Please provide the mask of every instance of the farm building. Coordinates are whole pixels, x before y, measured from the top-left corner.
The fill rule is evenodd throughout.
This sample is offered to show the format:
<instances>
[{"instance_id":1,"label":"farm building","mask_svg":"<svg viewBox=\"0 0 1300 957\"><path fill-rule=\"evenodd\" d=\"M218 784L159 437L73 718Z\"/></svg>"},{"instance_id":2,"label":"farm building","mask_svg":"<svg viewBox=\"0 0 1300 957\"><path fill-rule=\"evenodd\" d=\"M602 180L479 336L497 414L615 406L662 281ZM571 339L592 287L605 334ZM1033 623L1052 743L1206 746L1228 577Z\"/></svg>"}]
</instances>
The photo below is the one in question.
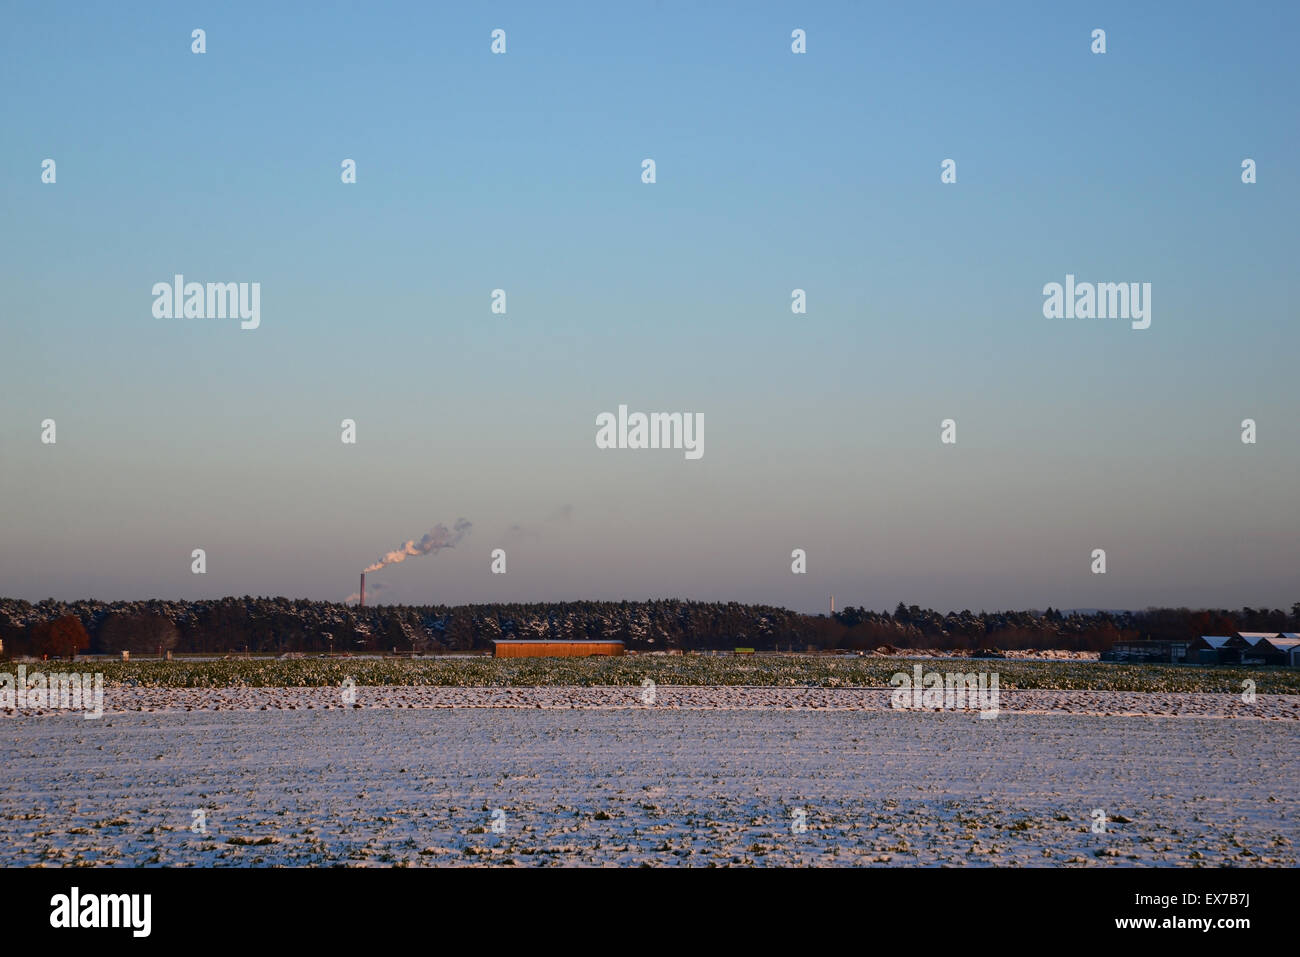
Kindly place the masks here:
<instances>
[{"instance_id":1,"label":"farm building","mask_svg":"<svg viewBox=\"0 0 1300 957\"><path fill-rule=\"evenodd\" d=\"M1297 665L1296 651L1300 648L1300 636L1296 633L1239 633L1251 643L1251 649L1243 659L1243 663L1258 663L1272 665Z\"/></svg>"},{"instance_id":2,"label":"farm building","mask_svg":"<svg viewBox=\"0 0 1300 957\"><path fill-rule=\"evenodd\" d=\"M1276 638L1268 639L1269 644L1285 656L1285 663L1294 667L1300 667L1300 633L1282 633Z\"/></svg>"},{"instance_id":3,"label":"farm building","mask_svg":"<svg viewBox=\"0 0 1300 957\"><path fill-rule=\"evenodd\" d=\"M623 641L613 640L600 640L504 639L493 640L495 657L572 657L602 655L622 655L624 651Z\"/></svg>"},{"instance_id":4,"label":"farm building","mask_svg":"<svg viewBox=\"0 0 1300 957\"><path fill-rule=\"evenodd\" d=\"M1234 664L1258 664L1292 666L1300 666L1300 633L1272 633L1240 632L1232 636L1201 636L1193 646L1193 656L1201 663Z\"/></svg>"},{"instance_id":5,"label":"farm building","mask_svg":"<svg viewBox=\"0 0 1300 957\"><path fill-rule=\"evenodd\" d=\"M1238 632L1238 634L1248 645L1242 649L1241 664L1265 664L1270 650L1261 643L1271 637L1276 637L1277 633L1245 632Z\"/></svg>"},{"instance_id":6,"label":"farm building","mask_svg":"<svg viewBox=\"0 0 1300 957\"><path fill-rule=\"evenodd\" d=\"M1230 636L1201 636L1192 646L1193 659L1202 664L1240 664L1242 656L1242 651L1250 647L1246 640L1237 635Z\"/></svg>"}]
</instances>

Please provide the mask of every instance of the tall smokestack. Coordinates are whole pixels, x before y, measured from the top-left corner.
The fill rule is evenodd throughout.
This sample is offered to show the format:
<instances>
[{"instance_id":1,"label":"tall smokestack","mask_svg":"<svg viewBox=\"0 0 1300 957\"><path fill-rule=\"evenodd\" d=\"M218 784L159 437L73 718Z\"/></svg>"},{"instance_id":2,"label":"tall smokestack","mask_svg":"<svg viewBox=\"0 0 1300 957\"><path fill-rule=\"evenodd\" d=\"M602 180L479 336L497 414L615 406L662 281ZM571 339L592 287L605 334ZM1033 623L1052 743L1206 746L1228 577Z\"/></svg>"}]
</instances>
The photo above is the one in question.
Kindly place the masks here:
<instances>
[{"instance_id":1,"label":"tall smokestack","mask_svg":"<svg viewBox=\"0 0 1300 957\"><path fill-rule=\"evenodd\" d=\"M365 582L366 576L363 571L360 576L360 595L358 607L364 607L365 591Z\"/></svg>"}]
</instances>

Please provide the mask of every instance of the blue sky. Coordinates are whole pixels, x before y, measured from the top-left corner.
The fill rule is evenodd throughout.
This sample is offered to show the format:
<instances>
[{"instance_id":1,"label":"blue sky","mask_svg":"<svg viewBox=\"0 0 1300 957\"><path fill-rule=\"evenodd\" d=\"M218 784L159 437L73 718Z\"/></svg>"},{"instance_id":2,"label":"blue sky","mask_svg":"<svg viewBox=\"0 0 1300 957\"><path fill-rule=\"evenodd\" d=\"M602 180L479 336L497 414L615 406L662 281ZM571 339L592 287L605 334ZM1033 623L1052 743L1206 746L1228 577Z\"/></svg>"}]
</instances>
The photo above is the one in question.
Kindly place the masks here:
<instances>
[{"instance_id":1,"label":"blue sky","mask_svg":"<svg viewBox=\"0 0 1300 957\"><path fill-rule=\"evenodd\" d=\"M899 11L854 4L664 4L307 7L5 4L0 42L5 128L0 157L0 412L0 593L21 597L196 597L252 593L339 599L355 589L356 571L399 543L464 515L475 529L459 547L375 573L387 600L407 602L679 597L773 602L799 608L906 601L943 608L1285 604L1300 599L1295 292L1297 9L1294 5L940 4ZM1070 272L1081 280L1152 283L1153 325L1044 319L1041 288ZM595 448L595 415L618 407L705 414L705 455ZM151 287L178 272L195 281L260 281L263 324L153 318ZM957 445L939 444L939 420L957 419ZM508 549L507 575L488 573L493 547ZM808 315L790 314L791 289L807 289ZM507 316L489 313L491 289L507 290ZM208 574L190 574L192 548L208 550ZM1091 549L1107 549L1107 575L1090 574ZM343 417L358 421L356 446L338 441ZM794 547L808 550L808 575L789 572ZM57 420L57 445L39 443L42 419ZM1257 160L1259 182L1240 183L1242 158ZM1258 444L1240 443L1244 417L1258 421ZM790 53L793 28L807 30L808 54ZM506 29L508 53L491 55L490 32ZM939 183L944 158L957 160L958 183ZM357 161L357 184L340 183L342 159ZM207 53L190 53L192 29L206 29ZM40 183L44 158L57 160L57 184ZM644 157L656 159L657 183L639 181ZM1108 31L1104 56L1088 49L1096 27Z\"/></svg>"}]
</instances>

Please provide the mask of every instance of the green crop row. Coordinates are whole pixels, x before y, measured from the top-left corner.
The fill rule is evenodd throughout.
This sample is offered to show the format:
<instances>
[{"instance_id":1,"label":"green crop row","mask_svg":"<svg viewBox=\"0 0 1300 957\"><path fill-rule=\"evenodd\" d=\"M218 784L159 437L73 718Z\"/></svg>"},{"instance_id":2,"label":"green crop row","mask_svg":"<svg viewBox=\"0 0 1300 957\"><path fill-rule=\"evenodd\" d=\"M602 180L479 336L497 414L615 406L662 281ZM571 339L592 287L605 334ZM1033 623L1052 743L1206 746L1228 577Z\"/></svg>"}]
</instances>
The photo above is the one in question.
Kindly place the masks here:
<instances>
[{"instance_id":1,"label":"green crop row","mask_svg":"<svg viewBox=\"0 0 1300 957\"><path fill-rule=\"evenodd\" d=\"M663 685L798 687L885 687L896 672L911 673L918 662L926 671L996 672L1002 690L1042 689L1156 692L1208 692L1241 693L1249 680L1259 693L1300 694L1300 670L1280 668L1211 667L1098 663L1094 661L1039 662L1006 660L924 660L798 656L764 657L630 656L607 658L538 658L526 659L458 658L396 659L341 658L184 660L93 663L94 671L102 672L107 683L133 683L140 686L202 688L335 686L349 679L362 686L403 685L465 687L553 686L637 686L646 678Z\"/></svg>"}]
</instances>

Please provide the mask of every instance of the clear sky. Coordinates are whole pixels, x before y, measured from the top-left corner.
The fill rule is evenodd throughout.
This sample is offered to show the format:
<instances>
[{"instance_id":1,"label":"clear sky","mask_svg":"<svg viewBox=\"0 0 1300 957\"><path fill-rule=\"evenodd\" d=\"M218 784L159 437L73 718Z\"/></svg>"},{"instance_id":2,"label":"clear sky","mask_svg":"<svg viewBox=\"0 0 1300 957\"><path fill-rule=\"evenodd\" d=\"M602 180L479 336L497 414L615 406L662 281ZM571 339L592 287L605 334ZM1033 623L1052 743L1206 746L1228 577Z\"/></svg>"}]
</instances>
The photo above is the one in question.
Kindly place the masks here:
<instances>
[{"instance_id":1,"label":"clear sky","mask_svg":"<svg viewBox=\"0 0 1300 957\"><path fill-rule=\"evenodd\" d=\"M371 573L386 602L669 598L771 602L811 611L837 604L953 608L1289 605L1300 598L1300 446L1296 248L1300 5L1279 4L672 3L612 4L71 4L6 2L0 12L0 594L25 598L191 598L262 593L339 600L355 590L358 571L401 543L464 516L474 527L456 548ZM618 407L703 413L706 454L596 448L596 415ZM1044 318L1042 287L1070 273L1082 281L1152 283L1152 324ZM151 287L179 273L196 282L259 281L262 323L154 318ZM191 575L191 549L207 550L207 575ZM807 549L808 574L790 573L793 548ZM957 420L957 444L939 443L943 418ZM792 289L807 290L808 314L791 314ZM494 547L508 552L506 575L489 573ZM340 442L342 419L357 420L357 444ZM494 288L507 291L507 315L489 311ZM807 54L791 53L792 29L807 31ZM491 54L492 29L506 30L507 53ZM1245 157L1257 161L1258 183L1240 182ZM1107 574L1091 574L1094 548L1106 549ZM1106 30L1106 54L1090 52L1092 29ZM205 29L207 53L191 53L192 29ZM641 183L642 159L655 159L657 183ZM1258 443L1240 441L1246 417L1257 420ZM45 418L57 421L57 444L40 442ZM341 183L341 162L356 160L357 183ZM939 182L946 158L957 161L957 183ZM56 160L57 182L41 183L43 159Z\"/></svg>"}]
</instances>

